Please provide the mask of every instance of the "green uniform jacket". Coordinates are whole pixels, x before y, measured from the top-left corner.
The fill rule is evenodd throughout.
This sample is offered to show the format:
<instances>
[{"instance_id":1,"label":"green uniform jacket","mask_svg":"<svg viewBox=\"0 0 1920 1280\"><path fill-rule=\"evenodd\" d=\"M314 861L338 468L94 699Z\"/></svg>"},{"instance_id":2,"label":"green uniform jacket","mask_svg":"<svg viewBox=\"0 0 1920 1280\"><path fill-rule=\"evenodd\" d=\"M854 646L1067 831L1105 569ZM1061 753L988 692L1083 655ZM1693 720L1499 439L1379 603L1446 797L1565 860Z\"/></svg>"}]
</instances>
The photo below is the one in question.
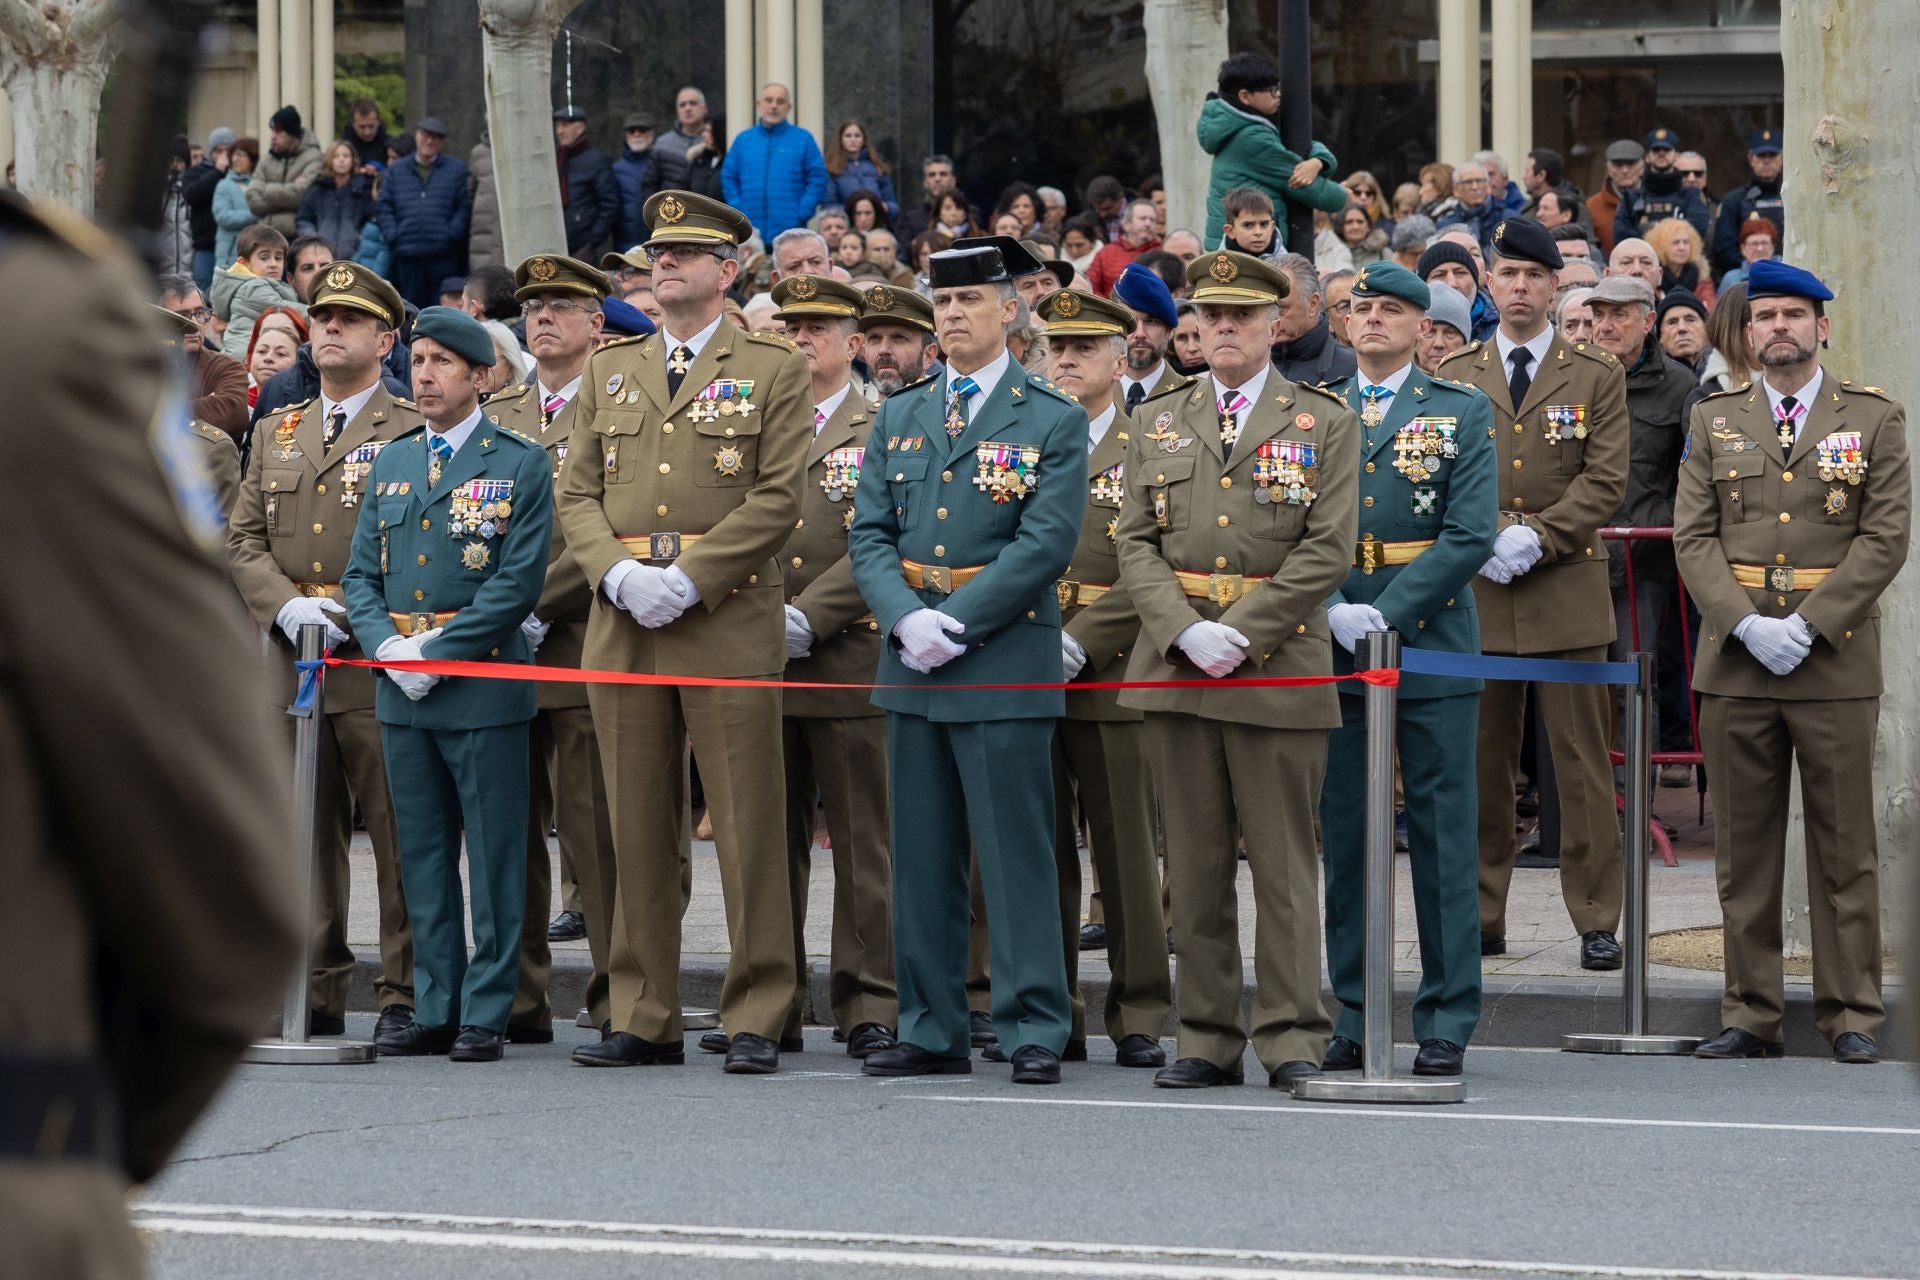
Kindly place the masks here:
<instances>
[{"instance_id":1,"label":"green uniform jacket","mask_svg":"<svg viewBox=\"0 0 1920 1280\"><path fill-rule=\"evenodd\" d=\"M445 467L439 485L429 489L424 427L385 448L375 462L342 584L353 629L370 655L398 631L389 613L458 613L422 651L430 659L530 663L532 650L519 626L538 603L545 577L552 522L552 482L549 462L539 444L483 419ZM535 686L529 681L445 678L416 703L387 678L376 685L375 709L379 722L435 730L471 729L530 721L536 710ZM453 496L472 482L509 482L510 517L490 534L464 527L457 537L448 533Z\"/></svg>"},{"instance_id":2,"label":"green uniform jacket","mask_svg":"<svg viewBox=\"0 0 1920 1280\"><path fill-rule=\"evenodd\" d=\"M1114 419L1087 459L1088 506L1078 546L1062 578L1062 602L1077 598L1079 584L1106 585L1111 589L1088 605L1063 603L1064 630L1086 651L1087 661L1076 681L1106 683L1124 680L1126 658L1139 636L1140 624L1121 579L1117 549L1118 521L1125 491L1125 474L1131 427L1125 408L1116 402ZM1074 692L1066 701L1067 719L1103 721L1140 721L1142 712L1120 706L1119 691Z\"/></svg>"},{"instance_id":3,"label":"green uniform jacket","mask_svg":"<svg viewBox=\"0 0 1920 1280\"><path fill-rule=\"evenodd\" d=\"M1208 689L1125 690L1121 705L1273 728L1332 729L1342 721L1334 686L1245 688L1241 678L1332 674L1331 641L1324 604L1345 578L1354 558L1360 426L1344 401L1328 392L1290 382L1271 371L1230 455L1223 455L1211 378L1202 378L1169 394L1144 401L1135 415L1118 531L1118 563L1143 629L1128 664L1128 680L1145 681L1205 678L1174 641L1193 622L1212 619L1232 626L1252 642L1249 660ZM1259 446L1270 439L1290 450L1312 447L1315 496L1311 501L1256 502L1255 461ZM1230 603L1185 594L1175 571L1260 578Z\"/></svg>"},{"instance_id":4,"label":"green uniform jacket","mask_svg":"<svg viewBox=\"0 0 1920 1280\"><path fill-rule=\"evenodd\" d=\"M1373 432L1361 428L1359 536L1381 542L1431 541L1435 544L1406 565L1379 565L1368 572L1358 563L1328 603L1362 603L1376 606L1405 644L1433 650L1479 654L1480 636L1472 582L1490 555L1497 531L1497 463L1491 404L1480 391L1425 374L1416 368L1387 403L1387 415ZM1480 692L1479 678L1404 676L1398 693L1401 699L1433 698ZM1407 464L1438 456L1438 471L1417 482L1394 465L1402 456L1395 443L1403 434L1408 443L1425 442L1421 452L1407 451ZM1363 406L1358 376L1328 385L1358 414ZM1337 644L1333 645L1334 671L1344 674L1354 670L1354 656ZM1446 458L1444 447L1432 448L1435 434L1444 442L1449 428L1457 457ZM1341 692L1359 697L1362 688L1343 684Z\"/></svg>"},{"instance_id":5,"label":"green uniform jacket","mask_svg":"<svg viewBox=\"0 0 1920 1280\"><path fill-rule=\"evenodd\" d=\"M786 600L803 613L815 637L809 657L788 660L784 677L794 682L873 683L883 647L877 623L860 594L848 554L848 541L865 444L874 409L854 390L849 391L808 448L806 481L801 496L801 513L782 553ZM788 689L783 692L783 715L813 718L845 718L881 715L867 688L841 690Z\"/></svg>"},{"instance_id":6,"label":"green uniform jacket","mask_svg":"<svg viewBox=\"0 0 1920 1280\"><path fill-rule=\"evenodd\" d=\"M1060 717L1065 710L1062 692L947 691L944 686L975 683L1060 683L1063 676L1057 582L1072 554L1086 508L1087 415L1072 398L1009 360L1006 372L957 439L945 432L945 376L904 388L883 404L867 445L849 545L855 579L887 640L876 681L910 688L875 690L874 702L885 709L948 722ZM902 664L892 630L907 612L932 607L963 621L966 653L925 676ZM993 470L986 460L997 444L1038 451L1027 494L998 503L975 479ZM986 568L950 594L909 587L901 572L902 559L935 566Z\"/></svg>"}]
</instances>

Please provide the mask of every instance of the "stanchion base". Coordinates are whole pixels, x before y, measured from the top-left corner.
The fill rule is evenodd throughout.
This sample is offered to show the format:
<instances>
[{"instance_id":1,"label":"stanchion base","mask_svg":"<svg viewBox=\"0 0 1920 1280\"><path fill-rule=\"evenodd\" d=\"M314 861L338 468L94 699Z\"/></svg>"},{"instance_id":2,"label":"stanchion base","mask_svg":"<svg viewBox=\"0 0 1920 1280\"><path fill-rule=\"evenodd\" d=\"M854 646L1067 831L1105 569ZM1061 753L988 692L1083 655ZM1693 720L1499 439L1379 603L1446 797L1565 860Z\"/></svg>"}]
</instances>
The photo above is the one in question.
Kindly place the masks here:
<instances>
[{"instance_id":1,"label":"stanchion base","mask_svg":"<svg viewBox=\"0 0 1920 1280\"><path fill-rule=\"evenodd\" d=\"M704 1030L717 1029L722 1026L718 1011L709 1009L685 1008L683 1012L683 1027L687 1030Z\"/></svg>"},{"instance_id":2,"label":"stanchion base","mask_svg":"<svg viewBox=\"0 0 1920 1280\"><path fill-rule=\"evenodd\" d=\"M1298 1081L1293 1088L1293 1096L1299 1100L1333 1102L1403 1104L1463 1103L1467 1097L1466 1081L1456 1078L1425 1078L1395 1077L1374 1080L1317 1076Z\"/></svg>"},{"instance_id":3,"label":"stanchion base","mask_svg":"<svg viewBox=\"0 0 1920 1280\"><path fill-rule=\"evenodd\" d=\"M370 1042L327 1039L295 1043L279 1039L270 1039L253 1043L243 1053L241 1061L248 1064L293 1065L365 1064L375 1061L375 1046Z\"/></svg>"},{"instance_id":4,"label":"stanchion base","mask_svg":"<svg viewBox=\"0 0 1920 1280\"><path fill-rule=\"evenodd\" d=\"M1563 1035L1561 1049L1572 1052L1623 1055L1670 1056L1691 1054L1702 1041L1699 1037L1587 1033Z\"/></svg>"}]
</instances>

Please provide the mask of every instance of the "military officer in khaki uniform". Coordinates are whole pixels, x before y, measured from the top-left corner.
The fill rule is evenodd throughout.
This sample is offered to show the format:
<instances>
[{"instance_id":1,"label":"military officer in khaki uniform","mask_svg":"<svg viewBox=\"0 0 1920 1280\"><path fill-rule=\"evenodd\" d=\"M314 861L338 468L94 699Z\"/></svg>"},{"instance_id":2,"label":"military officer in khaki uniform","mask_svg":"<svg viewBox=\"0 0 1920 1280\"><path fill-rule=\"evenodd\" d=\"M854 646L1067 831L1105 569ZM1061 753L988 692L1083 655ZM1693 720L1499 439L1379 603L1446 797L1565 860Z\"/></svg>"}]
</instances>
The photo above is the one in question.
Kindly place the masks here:
<instances>
[{"instance_id":1,"label":"military officer in khaki uniform","mask_svg":"<svg viewBox=\"0 0 1920 1280\"><path fill-rule=\"evenodd\" d=\"M783 577L778 555L799 518L813 410L806 361L783 339L742 332L724 323L721 301L738 273L737 250L752 226L737 210L696 193L668 190L649 198L644 209L662 326L655 336L605 345L587 360L557 506L569 549L594 591L583 658L587 667L664 675L778 679L785 664ZM588 693L608 787L617 873L611 956L611 1029L604 1040L575 1050L582 1065L620 1066L683 1062L683 1023L677 987L680 953L681 877L688 743L698 753L715 834L732 945L720 1002L730 1073L775 1071L795 992L791 905L785 856L780 690L771 688L593 686Z\"/></svg>"},{"instance_id":2,"label":"military officer in khaki uniform","mask_svg":"<svg viewBox=\"0 0 1920 1280\"><path fill-rule=\"evenodd\" d=\"M892 957L890 848L884 713L864 689L786 689L783 708L787 804L787 848L792 887L796 980L804 990L807 971L804 926L817 804L824 804L835 870L828 993L834 1023L851 1057L861 1058L892 1045L898 1016ZM776 316L810 365L813 414L801 514L782 554L786 596L787 680L867 685L874 681L882 646L878 625L855 584L847 549L855 491L875 410L851 385L851 362L863 346L858 327L866 296L855 286L824 277L798 275L781 279L773 288ZM800 1038L800 989L782 1039Z\"/></svg>"},{"instance_id":3,"label":"military officer in khaki uniform","mask_svg":"<svg viewBox=\"0 0 1920 1280\"><path fill-rule=\"evenodd\" d=\"M195 417L189 421L189 437L198 452L216 494L222 515L231 510L239 482L239 460L237 447L229 434ZM155 304L152 309L161 321L167 349L178 352L184 335L198 333L198 324L191 318Z\"/></svg>"},{"instance_id":4,"label":"military officer in khaki uniform","mask_svg":"<svg viewBox=\"0 0 1920 1280\"><path fill-rule=\"evenodd\" d=\"M930 360L937 352L931 303L915 291L884 284L873 284L864 288L865 310L858 324L865 343L863 353L875 389L885 398L925 376Z\"/></svg>"},{"instance_id":5,"label":"military officer in khaki uniform","mask_svg":"<svg viewBox=\"0 0 1920 1280\"><path fill-rule=\"evenodd\" d=\"M145 1252L126 1220L129 1187L160 1172L264 1019L294 960L288 759L269 724L267 679L252 656L258 648L219 560L220 511L183 413L161 417L171 389L156 320L141 303L142 271L92 224L0 193L0 295L9 299L0 354L15 431L9 432L8 554L0 568L0 878L0 960L9 975L0 1003L0 1272L43 1279L141 1276ZM128 626L125 602L159 588L166 603ZM85 465L85 501L77 500L70 477Z\"/></svg>"},{"instance_id":6,"label":"military officer in khaki uniform","mask_svg":"<svg viewBox=\"0 0 1920 1280\"><path fill-rule=\"evenodd\" d=\"M226 549L233 577L256 622L270 635L276 706L285 707L295 693L294 647L301 624L325 623L334 657L366 657L352 637L339 584L374 460L387 443L420 425L414 405L394 399L381 383L381 363L392 346L403 308L398 292L380 276L353 262L335 262L318 273L310 287L311 351L321 379L321 395L308 402L262 419L256 428L248 472L232 509ZM346 938L350 882L348 849L356 801L364 817L375 855L382 969L375 995L381 1009L375 1044L412 1024L412 945L399 875L397 840L374 705L375 671L337 666L326 674L319 790L316 802L318 931L313 954L312 1028L340 1032L355 959Z\"/></svg>"},{"instance_id":7,"label":"military officer in khaki uniform","mask_svg":"<svg viewBox=\"0 0 1920 1280\"><path fill-rule=\"evenodd\" d=\"M1614 635L1606 546L1595 531L1619 507L1626 487L1630 430L1621 365L1596 345L1566 342L1548 323L1548 304L1562 259L1545 227L1517 217L1496 226L1488 280L1502 321L1494 340L1469 344L1440 364L1439 375L1480 388L1493 403L1502 524L1492 555L1473 583L1484 653L1601 662ZM1611 724L1606 686L1548 683L1537 685L1561 805L1561 889L1572 922L1582 936L1581 964L1587 969L1618 969L1623 864L1609 752ZM1481 695L1477 748L1482 954L1505 954L1507 896L1516 852L1513 814L1526 685L1489 680Z\"/></svg>"},{"instance_id":8,"label":"military officer in khaki uniform","mask_svg":"<svg viewBox=\"0 0 1920 1280\"><path fill-rule=\"evenodd\" d=\"M1117 531L1123 583L1142 624L1126 673L1134 681L1216 679L1218 688L1125 691L1120 704L1143 710L1150 763L1162 796L1178 971L1179 1057L1154 1078L1164 1087L1195 1088L1239 1083L1249 1037L1272 1086L1285 1088L1316 1071L1332 1027L1320 997L1318 870L1313 824L1331 731L1342 719L1334 687L1249 688L1232 678L1332 674L1326 601L1346 577L1355 555L1359 430L1353 413L1337 396L1286 381L1269 365L1269 350L1290 279L1260 259L1225 251L1204 255L1189 267L1211 375L1143 404L1133 423ZM1243 830L1256 901L1256 981L1250 1038L1241 1021L1242 971L1236 893L1236 819Z\"/></svg>"},{"instance_id":9,"label":"military officer in khaki uniform","mask_svg":"<svg viewBox=\"0 0 1920 1280\"><path fill-rule=\"evenodd\" d=\"M1726 941L1722 1031L1695 1051L1706 1058L1778 1057L1783 1053L1782 892L1792 767L1800 769L1813 948L1815 1022L1843 1063L1875 1063L1884 1018L1873 755L1882 683L1878 601L1907 559L1911 522L1911 478L1903 407L1878 389L1852 386L1823 369L1817 356L1830 328L1823 306L1834 296L1813 274L1777 261L1762 260L1749 269L1750 341L1765 380L1705 398L1694 410L1676 500L1675 552L1703 620L1692 685L1701 697L1701 735L1716 818L1716 862Z\"/></svg>"},{"instance_id":10,"label":"military officer in khaki uniform","mask_svg":"<svg viewBox=\"0 0 1920 1280\"><path fill-rule=\"evenodd\" d=\"M593 971L587 990L588 1013L595 1027L609 1020L607 983L614 863L605 785L585 685L542 682L536 685L538 712L531 726L532 766L527 852L528 890L521 937L519 983L505 1037L512 1043L547 1043L553 1038L547 988L551 965L547 920L552 898L552 868L546 833L557 828L562 859L580 885ZM547 451L556 485L564 464L585 362L601 338L609 281L598 268L560 255L535 255L516 268L516 296L523 306L528 346L536 362L536 378L488 398L483 409L489 419L540 443ZM541 602L521 627L540 665L581 667L591 593L555 522Z\"/></svg>"}]
</instances>

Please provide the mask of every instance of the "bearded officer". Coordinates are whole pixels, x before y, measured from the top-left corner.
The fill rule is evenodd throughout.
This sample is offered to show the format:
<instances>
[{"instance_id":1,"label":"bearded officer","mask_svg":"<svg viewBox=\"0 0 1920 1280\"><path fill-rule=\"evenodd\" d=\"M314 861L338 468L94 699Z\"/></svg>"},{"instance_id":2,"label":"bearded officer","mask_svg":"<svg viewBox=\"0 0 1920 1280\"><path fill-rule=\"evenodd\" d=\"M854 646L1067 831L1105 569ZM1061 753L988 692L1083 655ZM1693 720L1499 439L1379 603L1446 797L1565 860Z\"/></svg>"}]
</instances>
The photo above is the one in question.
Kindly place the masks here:
<instances>
[{"instance_id":1,"label":"bearded officer","mask_svg":"<svg viewBox=\"0 0 1920 1280\"><path fill-rule=\"evenodd\" d=\"M1484 653L1579 661L1604 661L1614 632L1606 546L1596 531L1625 497L1630 433L1623 372L1617 359L1593 344L1566 342L1547 321L1554 275L1564 264L1549 232L1534 220L1514 217L1495 227L1488 280L1501 320L1493 341L1471 343L1440 363L1440 375L1476 386L1493 404L1502 529L1474 587ZM1607 688L1597 684L1536 684L1561 811L1561 889L1569 915L1582 940L1582 968L1618 969L1623 862L1609 751L1612 735ZM1505 954L1507 901L1516 850L1513 813L1527 687L1521 682L1493 681L1481 693L1477 756L1482 955Z\"/></svg>"},{"instance_id":2,"label":"bearded officer","mask_svg":"<svg viewBox=\"0 0 1920 1280\"><path fill-rule=\"evenodd\" d=\"M1798 764L1804 808L1816 1024L1842 1063L1876 1063L1884 1017L1873 755L1882 685L1878 602L1908 556L1912 486L1903 407L1881 391L1835 379L1818 361L1830 327L1824 306L1834 294L1809 271L1764 259L1749 269L1749 336L1765 381L1708 397L1694 409L1676 500L1675 552L1703 621L1692 687L1701 695L1701 733L1716 818L1716 862L1726 950L1722 1031L1695 1050L1703 1058L1779 1057L1784 1051L1781 902L1792 769Z\"/></svg>"},{"instance_id":3,"label":"bearded officer","mask_svg":"<svg viewBox=\"0 0 1920 1280\"><path fill-rule=\"evenodd\" d=\"M1320 949L1313 819L1326 759L1328 732L1341 722L1333 687L1247 688L1233 676L1330 676L1332 663L1325 602L1346 578L1354 556L1359 424L1339 397L1282 379L1268 361L1290 277L1259 259L1224 251L1197 258L1188 270L1211 372L1207 378L1143 403L1132 430L1117 538L1122 579L1142 625L1126 669L1129 681L1216 680L1217 688L1124 691L1120 703L1144 711L1150 765L1168 804L1163 811L1178 971L1179 1056L1154 1079L1162 1087L1195 1088L1242 1083L1242 1056L1250 1039L1272 1087L1287 1088L1316 1071L1331 1029L1320 996ZM1250 1037L1241 1021L1242 967L1236 895L1235 817L1243 830L1255 897L1255 986Z\"/></svg>"},{"instance_id":4,"label":"bearded officer","mask_svg":"<svg viewBox=\"0 0 1920 1280\"><path fill-rule=\"evenodd\" d=\"M519 981L505 1036L510 1043L548 1043L553 1039L547 990L551 967L547 916L552 900L552 864L546 834L557 829L561 858L579 886L593 971L585 994L591 1022L598 1027L608 1020L607 970L614 868L605 786L585 685L541 682L535 686L538 711L530 728L531 781L527 849L528 891L522 926ZM598 268L561 255L535 255L516 268L516 297L523 309L528 347L536 362L536 378L487 398L484 409L489 420L539 442L547 452L556 486L563 467L586 358L602 339L609 280ZM554 522L541 601L521 626L541 666L581 667L591 592L577 564L566 550L563 529Z\"/></svg>"},{"instance_id":5,"label":"bearded officer","mask_svg":"<svg viewBox=\"0 0 1920 1280\"><path fill-rule=\"evenodd\" d=\"M1064 697L1057 691L989 691L948 688L979 683L1060 683L1062 675L1058 578L1069 562L1085 510L1086 416L1066 394L1027 374L1007 352L1006 334L1020 303L998 247L943 251L932 257L933 309L947 366L942 375L885 402L866 446L850 546L856 582L888 639L876 680L875 702L888 711L888 760L893 789L894 931L900 1006L899 1045L868 1056L862 1070L871 1075L966 1074L971 1068L966 990L969 860L977 850L992 949L993 1022L1017 1083L1057 1083L1071 1025L1050 833L1054 814L1049 749Z\"/></svg>"},{"instance_id":6,"label":"bearded officer","mask_svg":"<svg viewBox=\"0 0 1920 1280\"><path fill-rule=\"evenodd\" d=\"M863 291L865 308L857 323L863 340L863 357L875 387L884 398L925 377L935 351L933 312L930 302L915 291L884 284L872 284Z\"/></svg>"},{"instance_id":7,"label":"bearded officer","mask_svg":"<svg viewBox=\"0 0 1920 1280\"><path fill-rule=\"evenodd\" d=\"M294 665L299 628L308 622L326 625L331 656L359 659L368 655L351 633L340 585L374 462L389 443L420 424L414 405L394 399L381 382L381 372L405 309L389 282L359 264L338 261L319 271L309 289L310 349L321 379L319 397L259 421L246 474L230 516L227 549L232 575L257 624L268 632L279 706L292 702L297 681ZM326 673L316 812L316 913L311 1028L320 1033L340 1033L355 959L346 937L351 880L348 853L356 805L374 849L381 961L375 996L381 1012L374 1037L377 1049L410 1026L414 1002L412 940L400 878L398 845L375 707L375 673L363 668L334 667Z\"/></svg>"},{"instance_id":8,"label":"bearded officer","mask_svg":"<svg viewBox=\"0 0 1920 1280\"><path fill-rule=\"evenodd\" d=\"M1472 581L1493 550L1498 516L1491 404L1480 392L1416 371L1414 353L1428 331L1429 287L1404 267L1390 262L1368 265L1353 281L1350 325L1359 371L1331 385L1361 422L1359 539L1351 572L1326 606L1337 673L1352 672L1368 632L1394 630L1421 649L1479 654L1480 640ZM1482 682L1473 678L1402 675L1397 702L1395 740L1405 782L1413 894L1423 976L1413 1004L1416 1075L1458 1075L1481 1005L1474 744ZM1322 1069L1360 1068L1364 999L1364 833L1367 736L1364 697L1355 685L1340 686L1341 726L1332 735L1320 811L1326 886L1326 943L1331 984L1342 1007Z\"/></svg>"},{"instance_id":9,"label":"bearded officer","mask_svg":"<svg viewBox=\"0 0 1920 1280\"><path fill-rule=\"evenodd\" d=\"M751 223L732 207L688 191L663 191L644 207L662 327L652 337L608 344L588 358L558 502L570 552L594 589L584 659L590 668L663 675L778 680L785 663L781 551L799 516L813 410L806 362L785 339L742 332L725 323L721 303L738 273L738 245L752 234ZM784 824L780 689L763 687L593 686L588 696L609 788L617 877L611 956L611 1027L604 1041L576 1049L573 1060L592 1067L683 1062L683 1022L678 993L687 748L696 750L714 829L732 947L720 999L729 1073L772 1073L796 991Z\"/></svg>"}]
</instances>

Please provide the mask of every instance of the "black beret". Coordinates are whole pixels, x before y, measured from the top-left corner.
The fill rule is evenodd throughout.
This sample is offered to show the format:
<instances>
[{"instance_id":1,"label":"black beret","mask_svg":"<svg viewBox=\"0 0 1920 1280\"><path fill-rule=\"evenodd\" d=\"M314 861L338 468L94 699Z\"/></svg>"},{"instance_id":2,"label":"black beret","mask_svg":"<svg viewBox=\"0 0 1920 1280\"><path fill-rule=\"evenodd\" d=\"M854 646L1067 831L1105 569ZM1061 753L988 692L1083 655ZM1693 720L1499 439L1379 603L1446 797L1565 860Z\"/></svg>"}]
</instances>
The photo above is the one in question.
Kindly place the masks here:
<instances>
[{"instance_id":1,"label":"black beret","mask_svg":"<svg viewBox=\"0 0 1920 1280\"><path fill-rule=\"evenodd\" d=\"M1565 264L1551 233L1544 225L1534 219L1517 217L1506 219L1495 227L1492 238L1492 250L1498 256L1534 262L1553 271L1561 270Z\"/></svg>"}]
</instances>

